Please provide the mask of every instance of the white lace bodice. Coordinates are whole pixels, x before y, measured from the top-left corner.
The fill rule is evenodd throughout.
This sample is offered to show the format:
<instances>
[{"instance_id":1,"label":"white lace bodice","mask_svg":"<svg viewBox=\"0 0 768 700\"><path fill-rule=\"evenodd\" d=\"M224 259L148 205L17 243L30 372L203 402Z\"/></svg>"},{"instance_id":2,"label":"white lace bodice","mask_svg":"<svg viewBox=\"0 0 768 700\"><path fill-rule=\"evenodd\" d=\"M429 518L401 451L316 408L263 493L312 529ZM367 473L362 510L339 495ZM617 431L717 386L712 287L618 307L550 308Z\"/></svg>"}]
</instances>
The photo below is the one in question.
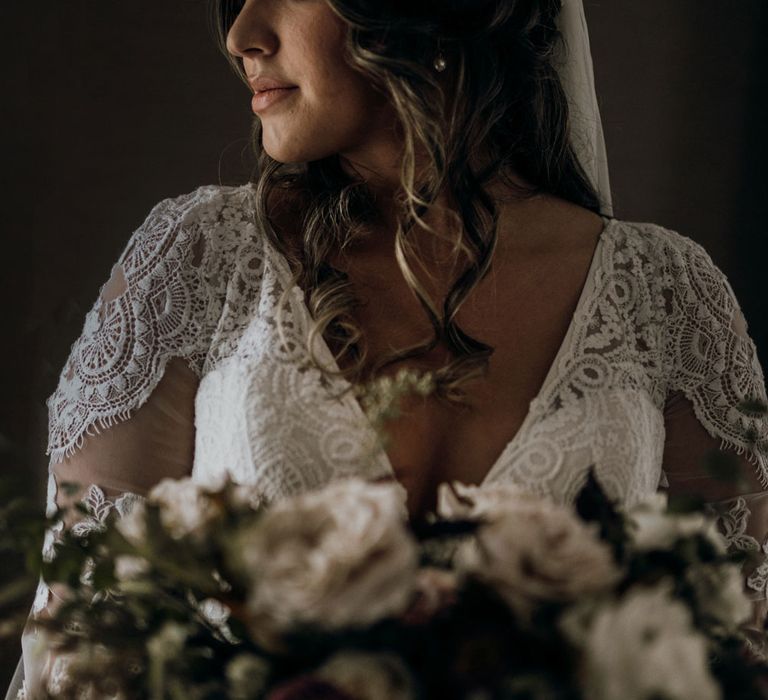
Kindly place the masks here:
<instances>
[{"instance_id":1,"label":"white lace bodice","mask_svg":"<svg viewBox=\"0 0 768 700\"><path fill-rule=\"evenodd\" d=\"M269 500L315 488L346 474L393 478L394 472L385 453L372 451L377 436L344 379L326 379L310 365L305 347L310 318L302 290L292 285L287 261L271 246L254 214L254 187L206 186L156 205L131 239L112 273L123 284L121 294L106 302L102 295L91 310L49 403L51 472L48 495L49 512L56 502L55 465L76 453L88 436L127 420L150 399L172 358L183 359L199 381L194 402L194 479L216 484L228 471L237 481L259 485ZM665 454L669 397L680 396L689 402L704 435L750 460L758 488L768 490L767 420L738 407L744 399L765 399L764 377L731 286L704 250L692 240L655 224L606 220L572 323L529 413L484 480L487 484L511 481L564 502L573 501L592 465L611 496L628 505L667 484ZM768 550L764 529L731 541ZM765 568L751 576L749 585L758 597L766 598ZM42 581L34 610L45 606L49 592ZM335 362L321 338L317 350L329 367ZM757 490L732 506L745 509Z\"/></svg>"},{"instance_id":2,"label":"white lace bodice","mask_svg":"<svg viewBox=\"0 0 768 700\"><path fill-rule=\"evenodd\" d=\"M228 470L242 480L261 484L269 499L311 488L345 472L392 473L384 454L373 464L364 463L372 431L353 396L335 399L348 385L342 379L325 386L318 371L310 368L305 347L310 318L300 288L292 287L287 263L266 239L253 215L253 187L208 187L156 205L119 260L129 289L106 309L100 300L87 316L83 334L74 346L59 386L49 401L51 459L56 462L75 451L89 431L111 425L145 402L158 382L170 356L184 357L201 380L196 400L195 477L208 481ZM700 245L660 226L607 220L570 329L521 429L497 460L486 482L513 479L566 500L582 483L578 471L595 462L616 498L632 501L658 486L664 440L663 407L670 391L685 391L703 425L726 445L751 454L767 487L768 461L762 452L749 449L748 433L766 434L764 424L736 407L744 397L764 397L763 375L750 339L731 328L739 307L727 281ZM277 321L277 302L288 289L282 332ZM321 357L334 366L328 347L319 340Z\"/></svg>"}]
</instances>

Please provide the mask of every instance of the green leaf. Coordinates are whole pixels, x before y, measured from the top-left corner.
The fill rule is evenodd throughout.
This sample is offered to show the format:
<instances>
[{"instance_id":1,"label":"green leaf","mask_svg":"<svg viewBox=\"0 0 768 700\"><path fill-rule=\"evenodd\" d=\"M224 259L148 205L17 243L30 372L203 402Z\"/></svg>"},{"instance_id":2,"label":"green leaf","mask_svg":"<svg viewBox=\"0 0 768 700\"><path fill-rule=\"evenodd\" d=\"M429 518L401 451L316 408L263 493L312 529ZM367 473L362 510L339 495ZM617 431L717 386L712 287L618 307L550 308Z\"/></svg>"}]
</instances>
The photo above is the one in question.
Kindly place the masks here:
<instances>
[{"instance_id":1,"label":"green leaf","mask_svg":"<svg viewBox=\"0 0 768 700\"><path fill-rule=\"evenodd\" d=\"M623 518L607 495L596 476L594 464L589 470L586 482L576 498L575 505L577 514L586 522L594 522L599 524L601 538L610 544L613 548L615 557L619 560L623 558L626 535L626 527Z\"/></svg>"}]
</instances>

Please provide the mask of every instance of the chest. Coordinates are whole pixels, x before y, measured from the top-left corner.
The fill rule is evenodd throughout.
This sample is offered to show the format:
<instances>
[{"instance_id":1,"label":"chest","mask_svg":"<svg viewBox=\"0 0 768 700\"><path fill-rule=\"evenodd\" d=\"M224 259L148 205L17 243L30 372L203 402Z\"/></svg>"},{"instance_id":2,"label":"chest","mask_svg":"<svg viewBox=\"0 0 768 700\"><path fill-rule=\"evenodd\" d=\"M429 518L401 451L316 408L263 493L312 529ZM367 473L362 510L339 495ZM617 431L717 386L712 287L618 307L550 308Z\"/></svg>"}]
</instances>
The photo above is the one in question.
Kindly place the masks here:
<instances>
[{"instance_id":1,"label":"chest","mask_svg":"<svg viewBox=\"0 0 768 700\"><path fill-rule=\"evenodd\" d=\"M337 478L395 479L403 485L412 515L432 509L437 483L453 479L485 484L510 482L565 502L574 498L592 465L615 499L631 502L657 488L665 430L648 361L636 356L638 345L608 311L616 307L593 243L564 270L551 263L520 258L518 266L499 267L478 285L459 312L459 323L466 332L496 348L485 378L465 385L472 409L459 409L428 398L406 400L402 417L386 426L394 439L386 452L376 450L374 430L346 381L326 376L307 364L305 349L312 323L302 291L285 285L291 273L282 257L269 250L252 308L232 305L220 321L213 354L197 392L194 478L213 483L226 471L237 481L258 485L269 500L310 490ZM423 339L430 329L409 290L381 269L361 269L358 291L363 301L357 320L367 335L373 353ZM326 342L315 342L321 363L333 367L333 356ZM439 364L445 349L438 347L426 360ZM601 259L614 254L604 247Z\"/></svg>"},{"instance_id":2,"label":"chest","mask_svg":"<svg viewBox=\"0 0 768 700\"><path fill-rule=\"evenodd\" d=\"M584 247L554 255L551 250L504 257L472 290L456 316L460 329L494 349L485 376L462 385L469 403L463 407L432 397L403 399L401 415L384 426L390 440L386 452L395 476L406 488L412 513L433 509L438 483L455 480L479 485L486 477L529 416L531 401L538 395L573 322L573 315L586 284L595 241L590 239ZM395 262L378 258L358 261L350 275L361 303L355 317L366 338L371 359L384 356L394 347L407 347L431 337L431 326ZM402 367L415 366L435 369L449 361L449 353L443 344L415 363L407 360L387 367L386 374L393 374ZM449 285L438 278L431 291L439 298Z\"/></svg>"}]
</instances>

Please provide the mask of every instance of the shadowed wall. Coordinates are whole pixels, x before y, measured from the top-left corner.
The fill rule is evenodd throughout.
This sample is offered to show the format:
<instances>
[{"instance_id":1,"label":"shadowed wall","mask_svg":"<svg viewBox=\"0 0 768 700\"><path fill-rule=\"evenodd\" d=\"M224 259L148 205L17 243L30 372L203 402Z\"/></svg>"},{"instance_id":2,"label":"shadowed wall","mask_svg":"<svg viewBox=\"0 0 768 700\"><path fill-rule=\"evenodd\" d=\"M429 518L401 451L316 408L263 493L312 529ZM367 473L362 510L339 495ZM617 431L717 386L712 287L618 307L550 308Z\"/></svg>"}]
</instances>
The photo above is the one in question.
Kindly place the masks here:
<instances>
[{"instance_id":1,"label":"shadowed wall","mask_svg":"<svg viewBox=\"0 0 768 700\"><path fill-rule=\"evenodd\" d=\"M4 341L0 347L0 457L2 469L18 478L18 492L45 504L46 403L84 318L129 236L157 201L189 191L202 184L243 182L248 164L241 158L252 117L248 94L216 52L207 31L203 0L134 0L123 4L93 0L43 1L34 3L2 3L0 9L5 87L1 112L4 156L2 278ZM586 0L610 165L616 215L619 219L657 222L701 242L728 275L745 312L764 364L768 359L768 323L763 265L764 204L768 199L768 183L764 170L767 146L766 62L758 38L768 36L768 5L765 1L665 0ZM20 652L17 639L0 641L0 694L4 691ZM31 605L33 590L19 610Z\"/></svg>"}]
</instances>

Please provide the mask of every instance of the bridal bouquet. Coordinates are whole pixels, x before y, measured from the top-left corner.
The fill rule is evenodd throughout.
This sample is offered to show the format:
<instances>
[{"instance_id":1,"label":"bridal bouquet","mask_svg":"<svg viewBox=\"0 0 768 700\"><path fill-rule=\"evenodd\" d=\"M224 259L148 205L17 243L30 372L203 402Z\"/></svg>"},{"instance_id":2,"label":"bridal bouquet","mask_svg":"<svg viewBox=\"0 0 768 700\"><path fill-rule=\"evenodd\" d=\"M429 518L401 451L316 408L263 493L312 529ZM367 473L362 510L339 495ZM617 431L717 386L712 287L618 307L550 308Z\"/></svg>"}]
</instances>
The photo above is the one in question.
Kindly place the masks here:
<instances>
[{"instance_id":1,"label":"bridal bouquet","mask_svg":"<svg viewBox=\"0 0 768 700\"><path fill-rule=\"evenodd\" d=\"M42 563L45 581L65 583L70 593L51 619L38 620L56 660L47 685L51 698L311 699L347 700L472 699L705 700L767 697L768 664L751 651L741 628L751 611L742 589L741 555L729 554L712 520L698 512L673 512L661 493L631 508L615 507L592 474L571 508L508 485L482 488L457 483L440 485L437 513L420 523L410 522L399 487L352 478L267 506L256 489L227 481L214 490L187 480L161 482L120 519L114 511L84 537L66 531L51 562Z\"/></svg>"}]
</instances>

